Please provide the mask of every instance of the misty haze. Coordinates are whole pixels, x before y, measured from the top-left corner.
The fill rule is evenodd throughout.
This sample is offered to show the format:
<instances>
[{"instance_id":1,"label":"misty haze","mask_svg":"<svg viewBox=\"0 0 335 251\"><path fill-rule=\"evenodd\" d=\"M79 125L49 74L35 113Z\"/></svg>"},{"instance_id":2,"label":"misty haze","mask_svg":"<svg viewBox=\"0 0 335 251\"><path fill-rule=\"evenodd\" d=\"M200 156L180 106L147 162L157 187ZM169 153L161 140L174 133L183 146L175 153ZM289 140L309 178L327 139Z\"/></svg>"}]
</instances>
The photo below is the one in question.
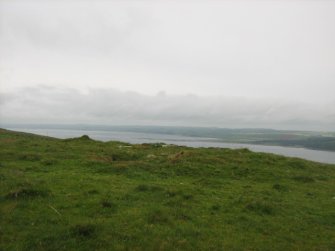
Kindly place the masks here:
<instances>
[{"instance_id":1,"label":"misty haze","mask_svg":"<svg viewBox=\"0 0 335 251\"><path fill-rule=\"evenodd\" d=\"M0 0L0 213L0 250L332 250L334 246L335 221L333 215L335 193L335 1L318 0L218 1L158 1L148 0L104 1L72 0L68 1Z\"/></svg>"}]
</instances>

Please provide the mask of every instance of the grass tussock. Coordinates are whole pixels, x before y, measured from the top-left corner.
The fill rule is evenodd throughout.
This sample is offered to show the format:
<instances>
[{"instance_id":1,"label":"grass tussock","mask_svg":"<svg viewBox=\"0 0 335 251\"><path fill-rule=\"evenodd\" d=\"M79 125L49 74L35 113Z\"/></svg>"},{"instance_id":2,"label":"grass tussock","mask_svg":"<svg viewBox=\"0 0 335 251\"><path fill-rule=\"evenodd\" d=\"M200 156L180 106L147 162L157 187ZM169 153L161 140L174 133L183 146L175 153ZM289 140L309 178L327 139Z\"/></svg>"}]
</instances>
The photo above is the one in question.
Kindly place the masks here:
<instances>
[{"instance_id":1,"label":"grass tussock","mask_svg":"<svg viewBox=\"0 0 335 251\"><path fill-rule=\"evenodd\" d=\"M163 188L159 186L153 185L139 184L141 185L138 185L135 189L135 191L140 192L157 192L165 190Z\"/></svg>"},{"instance_id":2,"label":"grass tussock","mask_svg":"<svg viewBox=\"0 0 335 251\"><path fill-rule=\"evenodd\" d=\"M49 196L50 192L47 190L40 189L29 187L20 187L18 188L13 190L6 194L5 198L8 199L30 199Z\"/></svg>"},{"instance_id":3,"label":"grass tussock","mask_svg":"<svg viewBox=\"0 0 335 251\"><path fill-rule=\"evenodd\" d=\"M41 160L41 164L45 166L52 166L57 164L58 163L57 159L47 159L49 158Z\"/></svg>"},{"instance_id":4,"label":"grass tussock","mask_svg":"<svg viewBox=\"0 0 335 251\"><path fill-rule=\"evenodd\" d=\"M116 212L118 207L117 208L117 204L109 199L104 199L101 201L101 205L103 209L104 208L108 209L113 212Z\"/></svg>"},{"instance_id":5,"label":"grass tussock","mask_svg":"<svg viewBox=\"0 0 335 251\"><path fill-rule=\"evenodd\" d=\"M315 182L315 179L311 177L307 176L297 176L293 177L294 180L298 182L305 183L311 183Z\"/></svg>"},{"instance_id":6,"label":"grass tussock","mask_svg":"<svg viewBox=\"0 0 335 251\"><path fill-rule=\"evenodd\" d=\"M18 157L18 160L29 161L39 161L41 160L41 156L39 154L31 153L22 153L24 154L20 154Z\"/></svg>"},{"instance_id":7,"label":"grass tussock","mask_svg":"<svg viewBox=\"0 0 335 251\"><path fill-rule=\"evenodd\" d=\"M250 211L251 211L260 215L273 215L275 212L275 208L273 205L268 202L257 200L252 202L251 202L247 204L245 208Z\"/></svg>"},{"instance_id":8,"label":"grass tussock","mask_svg":"<svg viewBox=\"0 0 335 251\"><path fill-rule=\"evenodd\" d=\"M148 223L151 224L167 224L171 223L171 221L170 214L168 212L161 209L156 209L152 211L148 214Z\"/></svg>"},{"instance_id":9,"label":"grass tussock","mask_svg":"<svg viewBox=\"0 0 335 251\"><path fill-rule=\"evenodd\" d=\"M284 192L289 190L288 189L287 187L277 183L273 185L272 188L278 191Z\"/></svg>"},{"instance_id":10,"label":"grass tussock","mask_svg":"<svg viewBox=\"0 0 335 251\"><path fill-rule=\"evenodd\" d=\"M92 224L80 224L76 225L71 228L71 232L73 236L81 238L90 238L94 237L94 236L96 232L96 226Z\"/></svg>"}]
</instances>

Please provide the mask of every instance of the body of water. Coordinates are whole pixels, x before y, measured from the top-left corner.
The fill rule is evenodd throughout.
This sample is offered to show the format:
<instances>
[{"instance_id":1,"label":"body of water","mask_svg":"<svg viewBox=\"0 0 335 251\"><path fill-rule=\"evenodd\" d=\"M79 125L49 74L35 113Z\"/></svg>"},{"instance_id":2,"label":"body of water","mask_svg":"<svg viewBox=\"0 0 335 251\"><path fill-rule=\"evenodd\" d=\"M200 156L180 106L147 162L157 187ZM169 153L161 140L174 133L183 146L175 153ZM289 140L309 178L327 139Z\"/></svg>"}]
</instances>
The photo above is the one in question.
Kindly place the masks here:
<instances>
[{"instance_id":1,"label":"body of water","mask_svg":"<svg viewBox=\"0 0 335 251\"><path fill-rule=\"evenodd\" d=\"M259 152L272 153L290 157L296 157L323 163L335 164L335 152L314 150L302 148L275 146L256 145L252 144L228 143L220 142L215 138L191 137L173 135L150 133L127 132L119 131L103 131L81 130L55 129L33 129L11 128L7 128L11 130L26 132L59 138L66 138L79 137L85 134L89 136L90 138L103 141L119 141L138 144L143 143L153 143L162 142L162 143L179 145L193 147L217 147L237 149L240 148L247 148L255 152Z\"/></svg>"}]
</instances>

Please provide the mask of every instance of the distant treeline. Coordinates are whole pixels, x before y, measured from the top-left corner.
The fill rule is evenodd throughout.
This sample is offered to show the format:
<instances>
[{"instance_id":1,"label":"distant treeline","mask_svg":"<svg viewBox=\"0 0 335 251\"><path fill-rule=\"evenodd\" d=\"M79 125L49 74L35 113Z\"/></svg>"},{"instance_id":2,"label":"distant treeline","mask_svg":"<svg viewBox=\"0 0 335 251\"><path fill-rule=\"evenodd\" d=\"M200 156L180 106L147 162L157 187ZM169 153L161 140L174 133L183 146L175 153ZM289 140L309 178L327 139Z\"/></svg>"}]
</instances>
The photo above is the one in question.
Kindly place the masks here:
<instances>
[{"instance_id":1,"label":"distant treeline","mask_svg":"<svg viewBox=\"0 0 335 251\"><path fill-rule=\"evenodd\" d=\"M325 137L319 136L321 137L312 137L304 139L288 140L268 140L258 141L252 142L256 144L276 145L285 146L302 147L311 149L322 150L335 151L335 138L333 137Z\"/></svg>"}]
</instances>

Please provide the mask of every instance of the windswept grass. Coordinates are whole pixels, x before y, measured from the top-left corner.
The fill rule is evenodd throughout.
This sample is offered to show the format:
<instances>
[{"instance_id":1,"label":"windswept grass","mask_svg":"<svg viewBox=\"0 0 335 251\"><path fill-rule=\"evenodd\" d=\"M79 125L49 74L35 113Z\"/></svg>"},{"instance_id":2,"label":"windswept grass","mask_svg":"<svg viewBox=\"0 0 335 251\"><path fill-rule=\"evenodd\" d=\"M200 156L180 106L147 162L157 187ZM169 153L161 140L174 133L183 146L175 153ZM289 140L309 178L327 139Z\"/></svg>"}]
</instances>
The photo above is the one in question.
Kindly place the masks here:
<instances>
[{"instance_id":1,"label":"windswept grass","mask_svg":"<svg viewBox=\"0 0 335 251\"><path fill-rule=\"evenodd\" d=\"M63 140L29 134L0 130L0 250L173 250L335 250L335 165L328 165L269 154L255 153L246 149L192 148L165 145L160 143L133 145L120 142L97 142L86 136Z\"/></svg>"}]
</instances>

